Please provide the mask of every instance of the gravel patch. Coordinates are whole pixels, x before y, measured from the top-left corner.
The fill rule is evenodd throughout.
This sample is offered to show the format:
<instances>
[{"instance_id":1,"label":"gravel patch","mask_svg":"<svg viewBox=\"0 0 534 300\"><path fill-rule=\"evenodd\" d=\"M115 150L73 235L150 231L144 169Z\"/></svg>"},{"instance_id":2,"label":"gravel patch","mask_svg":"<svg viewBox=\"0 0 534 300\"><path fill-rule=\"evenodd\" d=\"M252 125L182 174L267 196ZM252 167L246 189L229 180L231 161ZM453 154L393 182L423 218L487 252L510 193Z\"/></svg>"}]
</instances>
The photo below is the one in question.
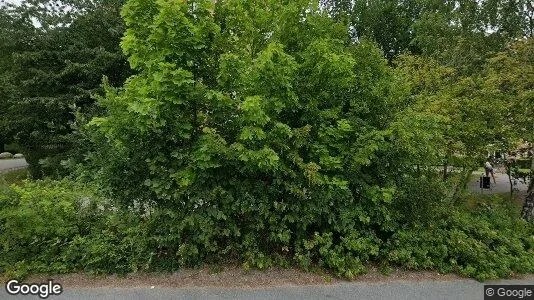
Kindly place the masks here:
<instances>
[{"instance_id":1,"label":"gravel patch","mask_svg":"<svg viewBox=\"0 0 534 300\"><path fill-rule=\"evenodd\" d=\"M28 282L44 282L50 278L70 288L127 288L138 287L187 288L205 287L222 288L259 288L285 286L331 285L351 282L372 283L380 283L400 281L420 282L431 281L454 281L466 279L454 274L441 274L437 272L424 271L420 272L395 270L389 275L384 275L375 268L371 268L368 273L360 276L350 281L336 278L329 274L313 273L295 269L272 268L264 271L254 270L247 271L241 267L224 267L217 272L210 268L204 268L183 270L172 274L166 273L136 273L121 277L115 275L109 276L92 276L84 274L73 274L46 276L42 275L29 277L23 281ZM515 276L513 279L530 280L534 281L534 275ZM4 283L7 278L1 278Z\"/></svg>"}]
</instances>

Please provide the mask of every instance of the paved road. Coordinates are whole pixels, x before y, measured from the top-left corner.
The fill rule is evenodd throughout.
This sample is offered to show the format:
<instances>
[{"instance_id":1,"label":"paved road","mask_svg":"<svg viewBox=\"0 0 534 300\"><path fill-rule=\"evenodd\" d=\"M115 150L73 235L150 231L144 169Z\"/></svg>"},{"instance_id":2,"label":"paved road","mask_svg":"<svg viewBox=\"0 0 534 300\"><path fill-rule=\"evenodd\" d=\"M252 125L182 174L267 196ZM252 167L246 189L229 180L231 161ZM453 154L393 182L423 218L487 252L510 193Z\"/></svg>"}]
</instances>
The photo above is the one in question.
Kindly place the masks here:
<instances>
[{"instance_id":1,"label":"paved road","mask_svg":"<svg viewBox=\"0 0 534 300\"><path fill-rule=\"evenodd\" d=\"M497 194L504 193L510 193L510 185L508 175L501 173L495 173L496 184L491 178L491 190L484 190L483 193ZM472 191L476 192L480 192L479 183L479 177L484 174L475 172L472 174L477 175L476 178L469 183L468 188ZM515 182L514 189L520 192L524 192L528 190L528 185L521 181L523 180L515 179L517 180L512 180Z\"/></svg>"},{"instance_id":2,"label":"paved road","mask_svg":"<svg viewBox=\"0 0 534 300\"><path fill-rule=\"evenodd\" d=\"M408 300L427 299L483 299L484 284L471 280L441 281L397 281L381 283L345 283L332 285L314 286L293 286L251 289L243 288L191 288L185 289L138 287L140 288L80 288L70 289L64 286L64 293L58 296L51 296L47 299L70 299L74 300L97 299L126 299L130 300L153 299L280 299L402 299ZM531 280L503 280L501 281L488 282L485 284L534 284ZM0 292L0 299L37 299L37 297L11 296L6 293L4 288Z\"/></svg>"},{"instance_id":3,"label":"paved road","mask_svg":"<svg viewBox=\"0 0 534 300\"><path fill-rule=\"evenodd\" d=\"M25 159L23 158L21 159L0 159L0 172L15 168L20 168L24 167L28 165Z\"/></svg>"}]
</instances>

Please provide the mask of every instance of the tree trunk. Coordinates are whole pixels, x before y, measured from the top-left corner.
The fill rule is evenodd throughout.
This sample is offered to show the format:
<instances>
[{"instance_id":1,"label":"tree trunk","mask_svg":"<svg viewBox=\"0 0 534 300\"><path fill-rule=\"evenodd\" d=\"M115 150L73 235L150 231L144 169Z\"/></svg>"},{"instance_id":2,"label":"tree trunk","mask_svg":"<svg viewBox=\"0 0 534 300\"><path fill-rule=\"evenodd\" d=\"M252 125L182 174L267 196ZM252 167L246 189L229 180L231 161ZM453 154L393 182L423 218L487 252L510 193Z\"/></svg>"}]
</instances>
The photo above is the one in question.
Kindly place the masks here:
<instances>
[{"instance_id":1,"label":"tree trunk","mask_svg":"<svg viewBox=\"0 0 534 300\"><path fill-rule=\"evenodd\" d=\"M529 222L534 221L534 184L532 178L531 180L527 194L526 198L525 199L522 211L522 217Z\"/></svg>"},{"instance_id":2,"label":"tree trunk","mask_svg":"<svg viewBox=\"0 0 534 300\"><path fill-rule=\"evenodd\" d=\"M508 176L510 187L510 200L512 200L513 196L513 182L511 176L510 172L509 174L508 172Z\"/></svg>"},{"instance_id":3,"label":"tree trunk","mask_svg":"<svg viewBox=\"0 0 534 300\"><path fill-rule=\"evenodd\" d=\"M512 167L508 161L505 162L506 173L508 176L510 187L510 200L512 200L513 194L513 183L511 174L512 170Z\"/></svg>"},{"instance_id":4,"label":"tree trunk","mask_svg":"<svg viewBox=\"0 0 534 300\"><path fill-rule=\"evenodd\" d=\"M534 221L534 154L531 159L531 166L530 181L529 186L522 210L522 217L529 222Z\"/></svg>"},{"instance_id":5,"label":"tree trunk","mask_svg":"<svg viewBox=\"0 0 534 300\"><path fill-rule=\"evenodd\" d=\"M448 173L449 159L451 154L448 150L447 153L445 155L443 163L443 181L445 181L447 180L449 175Z\"/></svg>"},{"instance_id":6,"label":"tree trunk","mask_svg":"<svg viewBox=\"0 0 534 300\"><path fill-rule=\"evenodd\" d=\"M40 159L44 157L39 151L38 151L27 149L24 150L25 156L25 158L28 164L27 168L29 172L32 179L42 179L43 177L43 172L42 167L39 162Z\"/></svg>"},{"instance_id":7,"label":"tree trunk","mask_svg":"<svg viewBox=\"0 0 534 300\"><path fill-rule=\"evenodd\" d=\"M466 189L474 169L469 167L463 167L462 171L460 175L460 180L456 186L454 190L453 199L457 199L461 192L465 191Z\"/></svg>"},{"instance_id":8,"label":"tree trunk","mask_svg":"<svg viewBox=\"0 0 534 300\"><path fill-rule=\"evenodd\" d=\"M1 134L0 137L0 153L5 152L5 139Z\"/></svg>"}]
</instances>

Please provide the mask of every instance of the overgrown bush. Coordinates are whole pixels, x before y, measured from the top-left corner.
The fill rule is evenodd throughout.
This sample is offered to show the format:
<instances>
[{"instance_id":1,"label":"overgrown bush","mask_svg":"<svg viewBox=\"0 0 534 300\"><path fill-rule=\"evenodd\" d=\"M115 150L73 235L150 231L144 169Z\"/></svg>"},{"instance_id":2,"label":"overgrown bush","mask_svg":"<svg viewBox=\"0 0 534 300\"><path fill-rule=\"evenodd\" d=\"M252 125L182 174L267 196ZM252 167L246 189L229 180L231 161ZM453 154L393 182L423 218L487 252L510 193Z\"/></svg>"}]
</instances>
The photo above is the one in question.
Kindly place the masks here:
<instances>
[{"instance_id":1,"label":"overgrown bush","mask_svg":"<svg viewBox=\"0 0 534 300\"><path fill-rule=\"evenodd\" d=\"M28 182L20 186L0 186L0 243L1 247L0 266L4 273L19 275L23 275L27 272L44 273L48 272L61 273L73 270L69 264L65 263L63 254L80 230L79 226L90 226L83 217L81 205L85 198L83 193L79 192L72 184L40 182L32 183Z\"/></svg>"},{"instance_id":2,"label":"overgrown bush","mask_svg":"<svg viewBox=\"0 0 534 300\"><path fill-rule=\"evenodd\" d=\"M434 220L425 226L417 225L407 227L395 233L385 247L385 259L395 264L415 270L432 269L445 273L454 272L481 280L509 277L514 274L534 273L534 226L523 220L519 216L516 209L500 197L494 197L488 202L483 202L472 212L458 208L444 207L434 216Z\"/></svg>"},{"instance_id":3,"label":"overgrown bush","mask_svg":"<svg viewBox=\"0 0 534 300\"><path fill-rule=\"evenodd\" d=\"M529 159L518 159L514 162L517 164L518 168L523 169L530 169L532 161Z\"/></svg>"},{"instance_id":4,"label":"overgrown bush","mask_svg":"<svg viewBox=\"0 0 534 300\"><path fill-rule=\"evenodd\" d=\"M13 170L8 172L0 173L0 185L19 184L23 183L23 181L29 179L29 174L28 170L24 169L20 169L16 170Z\"/></svg>"},{"instance_id":5,"label":"overgrown bush","mask_svg":"<svg viewBox=\"0 0 534 300\"><path fill-rule=\"evenodd\" d=\"M243 262L244 266L263 269L273 266L297 266L306 269L319 267L330 270L339 276L351 278L365 272L368 263L389 264L417 270L430 269L445 272L455 272L482 280L510 276L515 273L534 273L534 229L532 225L520 220L507 204L497 199L482 203L474 212L440 205L434 209L435 218L431 220L415 221L386 236L378 237L375 222L361 217L363 209L349 214L344 210L339 210L340 216L330 215L332 227L320 228L311 220L306 229L295 223L296 217L279 213L290 208L281 203L261 208L247 217L258 221L241 220L231 215L236 202L229 198L224 201L229 207L194 208L189 211L178 211L165 208L151 209L146 213L119 208L96 196L81 185L68 182L44 182L40 181L17 186L0 186L0 268L3 275L23 277L29 274L83 272L95 274L122 274L139 271L174 271L182 268L214 263ZM218 193L213 198L222 199L226 195Z\"/></svg>"},{"instance_id":6,"label":"overgrown bush","mask_svg":"<svg viewBox=\"0 0 534 300\"><path fill-rule=\"evenodd\" d=\"M122 46L136 75L129 78L122 89L106 88L107 94L98 101L107 113L90 121L86 134L99 147L88 154L81 175L97 184L107 196L118 201L121 212L144 206L147 217L118 218L140 224L120 231L124 223L109 223L109 234L93 236L102 248L86 247L107 258L88 261L88 266L100 270L108 259L122 271L143 267L171 269L233 258L257 268L296 263L305 268L318 265L350 278L364 272L366 263L383 260L382 255L395 240L405 232L417 232L417 224L434 224L433 213L448 205L444 187L436 177L435 166L442 163L443 151L451 120L439 109L418 109L410 96L411 85L404 80L405 75L391 68L376 45L363 39L357 43L348 39L346 25L331 18L313 1L296 1L289 3L270 1L252 7L245 1L151 1L130 0L125 5L123 15L127 28ZM121 242L137 239L141 242L135 245ZM453 145L463 151L460 143Z\"/></svg>"},{"instance_id":7,"label":"overgrown bush","mask_svg":"<svg viewBox=\"0 0 534 300\"><path fill-rule=\"evenodd\" d=\"M128 208L138 203L171 213L177 225L177 242L164 247L187 265L202 263L219 256L239 257L253 266L263 268L297 254L303 266L318 263L350 277L362 272L364 264L378 253L376 244L379 237L394 232L398 221L391 205L396 191L395 174L411 172L410 159L395 162L393 156L405 145L421 138L416 134L404 135L405 122L422 129L435 122L405 118L400 109L388 109L388 104L402 102L405 90L376 45L367 41L348 45L346 27L324 14L314 1L283 4L273 1L253 9L243 1L226 1L215 4L211 1L175 2L170 1L148 2L133 0L126 4L122 13L128 28L122 46L136 72L119 91L107 87L107 95L99 101L108 114L90 121L91 139L101 147L87 156L88 165L84 174L90 175L109 196Z\"/></svg>"},{"instance_id":8,"label":"overgrown bush","mask_svg":"<svg viewBox=\"0 0 534 300\"><path fill-rule=\"evenodd\" d=\"M129 78L122 89L106 88L106 95L98 100L106 114L93 119L81 133L87 156L69 162L85 161L78 170L81 176L111 200L102 200L72 183L36 182L17 187L3 188L0 208L1 246L0 265L5 272L23 275L30 272L61 272L124 273L142 270L169 270L231 260L261 269L276 265L325 268L350 279L364 272L368 263L392 263L415 269L435 268L484 279L532 270L532 228L505 215L506 208L491 207L473 214L452 208L436 168L448 154L443 152L444 145L454 146L454 151L467 151L465 145L474 146L460 127L449 133L455 118L423 101L409 96L412 85L404 80L405 75L390 67L375 43L349 40L347 26L329 17L316 1L265 1L252 7L248 1L234 0L157 1L129 0L122 11L127 28L122 46L136 75Z\"/></svg>"}]
</instances>

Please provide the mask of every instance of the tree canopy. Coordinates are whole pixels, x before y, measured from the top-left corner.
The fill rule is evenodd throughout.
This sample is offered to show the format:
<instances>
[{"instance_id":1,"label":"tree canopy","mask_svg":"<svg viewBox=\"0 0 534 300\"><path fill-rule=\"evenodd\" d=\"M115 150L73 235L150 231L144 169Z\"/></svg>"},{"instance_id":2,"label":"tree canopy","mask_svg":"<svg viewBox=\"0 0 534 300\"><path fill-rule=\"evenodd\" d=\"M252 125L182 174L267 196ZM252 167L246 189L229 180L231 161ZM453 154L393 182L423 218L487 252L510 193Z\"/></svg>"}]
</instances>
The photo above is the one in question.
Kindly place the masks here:
<instances>
[{"instance_id":1,"label":"tree canopy","mask_svg":"<svg viewBox=\"0 0 534 300\"><path fill-rule=\"evenodd\" d=\"M18 249L0 257L0 266L25 266L24 250L30 244L37 255L28 268L42 270L79 270L136 271L140 269L168 270L231 258L260 269L275 265L321 266L349 279L364 272L368 263L400 265L412 269L433 269L486 279L534 271L532 226L495 201L467 210L465 188L473 171L483 164L489 151L512 151L518 143L534 143L533 92L534 81L532 1L469 0L441 1L428 0L370 1L325 0L265 1L235 0L117 0L73 1L26 1L20 6L3 6L0 10L0 89L1 138L19 143L27 157L33 178L67 175L98 190L105 198L86 207L72 199L68 182L40 182L0 189L0 226L11 234L0 234L0 249ZM18 233L29 228L14 226L26 215L50 233L37 242ZM60 245L48 246L58 233L32 210L34 202L46 217L62 216L56 223L68 228ZM534 213L534 186L531 181L522 216L529 221ZM42 264L52 257L58 264ZM13 236L20 236L21 243L13 243Z\"/></svg>"},{"instance_id":2,"label":"tree canopy","mask_svg":"<svg viewBox=\"0 0 534 300\"><path fill-rule=\"evenodd\" d=\"M94 96L101 88L102 76L107 76L112 85L121 85L129 74L129 68L122 54L119 44L123 31L122 21L119 14L121 1L105 1L90 3L81 2L62 3L71 9L42 9L43 5L56 6L58 2L37 2L27 1L16 7L3 7L1 12L5 21L3 25L4 39L1 46L3 50L0 64L3 71L0 90L6 91L1 94L0 102L6 109L2 110L3 134L6 140L19 143L29 161L33 176L38 177L48 174L53 174L58 167L58 160L66 158L64 154L72 149L71 126L75 119L74 112L80 110L87 112L93 110ZM42 170L42 159L48 159L48 169Z\"/></svg>"}]
</instances>

